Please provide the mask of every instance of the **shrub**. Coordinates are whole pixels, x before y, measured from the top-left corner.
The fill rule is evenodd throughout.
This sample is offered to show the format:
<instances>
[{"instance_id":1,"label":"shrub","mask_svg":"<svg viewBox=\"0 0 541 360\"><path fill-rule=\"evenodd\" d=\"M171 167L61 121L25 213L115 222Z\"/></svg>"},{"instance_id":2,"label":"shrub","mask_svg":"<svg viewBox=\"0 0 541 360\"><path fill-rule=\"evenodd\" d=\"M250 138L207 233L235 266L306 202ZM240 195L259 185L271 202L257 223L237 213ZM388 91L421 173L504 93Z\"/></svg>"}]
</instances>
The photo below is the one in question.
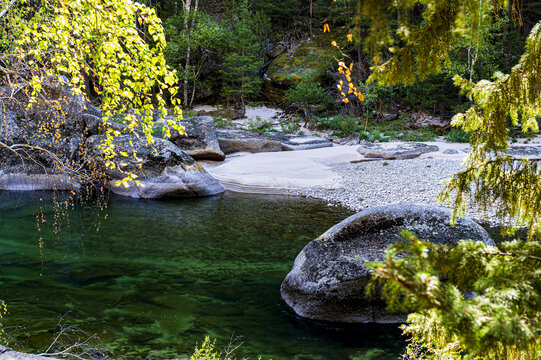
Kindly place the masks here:
<instances>
[{"instance_id":1,"label":"shrub","mask_svg":"<svg viewBox=\"0 0 541 360\"><path fill-rule=\"evenodd\" d=\"M286 99L293 104L303 110L308 120L311 120L313 112L320 111L331 107L334 103L333 97L325 92L322 87L315 83L304 78L295 88L288 89L286 92Z\"/></svg>"},{"instance_id":2,"label":"shrub","mask_svg":"<svg viewBox=\"0 0 541 360\"><path fill-rule=\"evenodd\" d=\"M273 127L273 125L271 121L267 121L263 120L258 116L255 120L251 120L246 123L246 127L242 128L245 130L261 133L268 132L276 131Z\"/></svg>"},{"instance_id":3,"label":"shrub","mask_svg":"<svg viewBox=\"0 0 541 360\"><path fill-rule=\"evenodd\" d=\"M225 354L219 352L215 349L216 345L216 341L215 340L211 342L210 338L207 336L204 341L201 347L196 346L193 355L189 358L192 360L236 360L232 356L233 352L238 349L240 345L234 346L234 340L225 350Z\"/></svg>"},{"instance_id":4,"label":"shrub","mask_svg":"<svg viewBox=\"0 0 541 360\"><path fill-rule=\"evenodd\" d=\"M315 117L316 126L319 128L333 130L332 136L333 135L340 137L346 137L360 131L359 119L354 117L349 117L347 118L341 115L338 115L333 117L323 118Z\"/></svg>"},{"instance_id":5,"label":"shrub","mask_svg":"<svg viewBox=\"0 0 541 360\"><path fill-rule=\"evenodd\" d=\"M214 118L216 128L220 128L230 126L232 126L232 121L224 118L218 117L216 118Z\"/></svg>"},{"instance_id":6,"label":"shrub","mask_svg":"<svg viewBox=\"0 0 541 360\"><path fill-rule=\"evenodd\" d=\"M281 130L282 132L287 134L291 134L297 131L300 127L300 121L298 117L294 117L291 122L287 123L281 123Z\"/></svg>"},{"instance_id":7,"label":"shrub","mask_svg":"<svg viewBox=\"0 0 541 360\"><path fill-rule=\"evenodd\" d=\"M460 128L454 128L443 138L448 141L453 142L464 143L468 143L470 138L470 133L467 132Z\"/></svg>"}]
</instances>

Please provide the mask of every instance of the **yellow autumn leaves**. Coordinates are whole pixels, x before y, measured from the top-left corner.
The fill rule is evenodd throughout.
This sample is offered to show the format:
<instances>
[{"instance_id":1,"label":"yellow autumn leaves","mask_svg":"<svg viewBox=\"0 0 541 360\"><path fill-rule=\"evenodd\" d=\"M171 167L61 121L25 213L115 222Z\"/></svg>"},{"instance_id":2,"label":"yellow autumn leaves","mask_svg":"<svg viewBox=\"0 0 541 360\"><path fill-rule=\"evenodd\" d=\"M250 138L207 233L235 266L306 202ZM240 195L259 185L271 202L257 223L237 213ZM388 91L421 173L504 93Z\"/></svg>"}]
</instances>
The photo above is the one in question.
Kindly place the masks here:
<instances>
[{"instance_id":1,"label":"yellow autumn leaves","mask_svg":"<svg viewBox=\"0 0 541 360\"><path fill-rule=\"evenodd\" d=\"M353 69L353 63L352 61L348 67L343 60L338 60L337 58L338 62L338 70L345 78L348 87L344 86L344 80L340 80L336 86L339 91L342 97L342 101L346 104L350 103L349 95L353 94L358 100L360 102L364 101L364 96L355 85L351 77L351 72ZM328 23L323 24L323 32L325 33L331 31ZM340 47L334 39L331 43L332 46L336 48L342 53ZM346 36L347 42L353 42L353 34L349 33Z\"/></svg>"}]
</instances>

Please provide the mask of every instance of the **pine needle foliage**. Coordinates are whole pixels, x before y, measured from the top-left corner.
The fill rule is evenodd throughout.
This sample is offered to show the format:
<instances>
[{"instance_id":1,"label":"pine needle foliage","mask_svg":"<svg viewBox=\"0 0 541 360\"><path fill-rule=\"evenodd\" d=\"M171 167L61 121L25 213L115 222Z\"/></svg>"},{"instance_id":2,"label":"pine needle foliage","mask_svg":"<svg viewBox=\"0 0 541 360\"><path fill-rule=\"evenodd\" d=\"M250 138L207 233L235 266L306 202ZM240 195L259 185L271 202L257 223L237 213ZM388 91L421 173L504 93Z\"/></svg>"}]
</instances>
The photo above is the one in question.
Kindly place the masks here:
<instances>
[{"instance_id":1,"label":"pine needle foliage","mask_svg":"<svg viewBox=\"0 0 541 360\"><path fill-rule=\"evenodd\" d=\"M540 359L541 353L541 243L533 241L514 241L495 246L487 246L482 243L462 240L455 246L438 245L417 239L411 232L402 231L405 242L395 244L386 251L383 263L369 263L376 280L371 283L368 290L372 294L379 288L391 311L416 311L408 317L408 323L402 329L414 338L408 347L410 359Z\"/></svg>"},{"instance_id":2,"label":"pine needle foliage","mask_svg":"<svg viewBox=\"0 0 541 360\"><path fill-rule=\"evenodd\" d=\"M507 223L509 232L516 226L527 226L530 230L530 235L541 230L541 175L540 158L517 159L506 153L509 147L508 138L508 118L513 126L521 125L523 132L539 132L539 125L537 119L541 112L541 22L533 28L526 44L526 49L518 65L514 67L509 75L498 74L495 81L482 80L475 84L456 76L455 83L461 87L463 92L475 100L475 104L465 114L457 114L453 119L453 125L460 126L466 131L472 133L470 140L472 149L465 163L466 170L458 174L451 180L440 199L451 200L455 208L455 216L464 214L467 200L472 205L484 208L496 205L498 218Z\"/></svg>"},{"instance_id":3,"label":"pine needle foliage","mask_svg":"<svg viewBox=\"0 0 541 360\"><path fill-rule=\"evenodd\" d=\"M464 214L467 206L482 210L495 209L497 218L507 225L506 231L511 234L516 226L527 226L530 230L530 236L541 230L541 170L538 164L541 158L518 159L508 154L508 126L521 126L522 132L539 132L538 117L541 113L541 24L536 24L526 42L525 51L519 62L508 75L496 73L493 80L484 80L474 83L459 76L454 77L455 84L461 88L463 93L474 101L474 105L463 114L457 114L451 123L471 133L470 142L472 149L465 163L466 170L456 175L441 195L439 200L451 202L455 209L453 219ZM417 76L421 78L441 71L443 66L449 59L449 53L460 40L467 39L474 43L480 43L487 31L482 31L500 11L508 6L518 26L520 18L516 2L483 0L476 2L461 0L433 1L404 1L388 3L399 13L396 36L403 45L399 48L389 48L393 56L383 64L373 67L373 72L369 79L383 85L413 82ZM381 50L392 45L394 40L389 24L389 11L379 1L359 0L359 14L371 17L371 31L366 43L374 55L374 60L379 62ZM407 10L416 4L424 6L423 21L416 25L408 24Z\"/></svg>"},{"instance_id":4,"label":"pine needle foliage","mask_svg":"<svg viewBox=\"0 0 541 360\"><path fill-rule=\"evenodd\" d=\"M450 202L454 208L452 220L465 213L467 207L492 213L505 225L506 233L512 234L516 227L524 226L529 229L528 241L503 242L494 247L462 239L456 246L446 247L419 240L412 233L404 232L406 243L395 244L386 251L384 262L368 264L374 275L369 291L378 292L387 301L390 310L413 311L402 330L412 338L403 359L431 359L437 360L480 359L541 359L541 353L541 186L541 158L516 158L509 150L509 126L520 126L523 132L538 132L541 107L541 23L533 26L520 61L507 75L496 73L492 79L474 83L459 76L454 77L455 84L474 102L469 110L454 117L452 123L470 134L471 151L464 163L465 170L452 177L439 199ZM371 27L365 45L374 55L375 65L369 80L384 85L413 82L417 76L421 78L440 72L449 58L450 51L462 40L480 44L486 31L481 31L502 9L509 8L516 23L521 24L517 1L494 0L396 1L359 0L359 18L369 18ZM407 11L415 6L423 6L423 21L413 25L408 23ZM389 18L398 14L398 31L392 32ZM381 65L381 50L388 51L393 55Z\"/></svg>"},{"instance_id":5,"label":"pine needle foliage","mask_svg":"<svg viewBox=\"0 0 541 360\"><path fill-rule=\"evenodd\" d=\"M252 29L251 25L253 20L253 15L249 9L248 4L246 0L239 0L236 12L229 21L226 42L229 53L224 57L222 73L224 81L221 94L227 98L229 103L230 100L234 101L242 111L242 116L244 116L247 98L256 94L261 90L261 80L258 72L263 63L262 59L258 58L260 47L256 40L256 35Z\"/></svg>"},{"instance_id":6,"label":"pine needle foliage","mask_svg":"<svg viewBox=\"0 0 541 360\"><path fill-rule=\"evenodd\" d=\"M370 19L370 30L365 42L365 49L374 57L374 63L379 65L373 68L373 73L370 77L371 81L378 80L383 86L398 83L410 84L414 82L417 74L421 80L428 75L439 73L444 63L449 61L449 51L462 39L467 38L476 43L482 42L484 32L480 30L487 26L491 20L493 11L497 11L505 7L509 3L505 0L483 0L479 1L461 0L448 0L444 1L428 0L417 1L409 0L390 1L364 0L359 0L359 21ZM424 8L423 15L423 21L419 24L410 23L408 12L415 6ZM389 50L393 55L390 59L380 65L382 50ZM391 27L391 17L397 17L398 28L395 33ZM513 17L518 17L517 3L513 1L511 5Z\"/></svg>"}]
</instances>

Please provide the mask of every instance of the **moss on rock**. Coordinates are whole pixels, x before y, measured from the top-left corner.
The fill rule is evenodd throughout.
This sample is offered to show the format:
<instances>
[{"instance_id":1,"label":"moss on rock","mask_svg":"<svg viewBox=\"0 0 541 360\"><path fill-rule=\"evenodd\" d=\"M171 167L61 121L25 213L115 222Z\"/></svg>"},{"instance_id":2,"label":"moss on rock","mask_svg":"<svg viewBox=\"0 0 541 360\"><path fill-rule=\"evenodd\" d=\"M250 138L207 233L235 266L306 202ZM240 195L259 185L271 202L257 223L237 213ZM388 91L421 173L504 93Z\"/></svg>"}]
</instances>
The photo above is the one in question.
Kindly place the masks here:
<instances>
[{"instance_id":1,"label":"moss on rock","mask_svg":"<svg viewBox=\"0 0 541 360\"><path fill-rule=\"evenodd\" d=\"M264 78L264 91L267 98L272 101L281 102L285 101L285 91L289 88L294 87L304 78L308 79L317 83L322 83L327 71L335 64L334 56L338 56L337 51L331 44L332 40L331 35L320 33L302 41L299 45L275 58L270 64Z\"/></svg>"}]
</instances>

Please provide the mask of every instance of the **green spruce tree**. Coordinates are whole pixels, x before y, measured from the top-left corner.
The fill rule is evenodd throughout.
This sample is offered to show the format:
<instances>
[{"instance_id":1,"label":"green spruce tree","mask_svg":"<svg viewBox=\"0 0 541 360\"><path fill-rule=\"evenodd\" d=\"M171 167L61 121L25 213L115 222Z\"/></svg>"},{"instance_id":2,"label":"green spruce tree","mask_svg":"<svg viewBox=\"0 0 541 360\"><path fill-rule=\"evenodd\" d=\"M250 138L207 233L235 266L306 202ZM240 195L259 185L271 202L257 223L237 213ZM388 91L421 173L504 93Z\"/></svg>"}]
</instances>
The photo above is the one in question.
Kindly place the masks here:
<instances>
[{"instance_id":1,"label":"green spruce tree","mask_svg":"<svg viewBox=\"0 0 541 360\"><path fill-rule=\"evenodd\" d=\"M258 73L259 68L263 65L263 59L258 56L260 46L255 39L257 39L252 28L252 14L250 11L246 0L239 0L236 11L231 17L228 22L229 28L227 39L227 54L224 59L222 72L224 83L222 90L222 95L226 97L228 103L234 102L237 107L242 111L242 116L244 116L246 107L246 99L260 92L261 86L261 80Z\"/></svg>"},{"instance_id":2,"label":"green spruce tree","mask_svg":"<svg viewBox=\"0 0 541 360\"><path fill-rule=\"evenodd\" d=\"M524 360L541 358L541 245L539 241L541 229L541 158L518 159L509 154L509 126L520 126L523 132L540 132L537 118L541 113L541 23L538 19L527 40L523 56L507 75L496 72L492 80L481 80L475 83L456 75L455 82L474 103L469 110L454 117L453 124L471 133L471 149L463 171L454 176L441 196L441 200L450 201L455 210L454 216L464 214L467 207L495 211L495 218L507 225L508 234L518 226L526 226L529 231L528 239L500 243L495 247L463 240L453 247L441 246L418 240L412 233L403 233L405 241L388 249L383 263L371 263L375 281L371 290L379 289L392 310L414 311L403 328L412 338L404 359L427 359ZM450 51L464 39L473 44L482 44L485 26L504 11L519 25L522 18L518 2L501 0L491 1L445 0L401 1L359 0L359 13L370 22L370 33L365 44L377 63L370 78L383 85L413 82L416 78L438 73L449 60ZM423 21L415 25L408 23L408 13L414 5L423 9ZM400 14L397 32L393 32L390 5ZM381 65L383 50L393 55Z\"/></svg>"}]
</instances>

